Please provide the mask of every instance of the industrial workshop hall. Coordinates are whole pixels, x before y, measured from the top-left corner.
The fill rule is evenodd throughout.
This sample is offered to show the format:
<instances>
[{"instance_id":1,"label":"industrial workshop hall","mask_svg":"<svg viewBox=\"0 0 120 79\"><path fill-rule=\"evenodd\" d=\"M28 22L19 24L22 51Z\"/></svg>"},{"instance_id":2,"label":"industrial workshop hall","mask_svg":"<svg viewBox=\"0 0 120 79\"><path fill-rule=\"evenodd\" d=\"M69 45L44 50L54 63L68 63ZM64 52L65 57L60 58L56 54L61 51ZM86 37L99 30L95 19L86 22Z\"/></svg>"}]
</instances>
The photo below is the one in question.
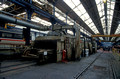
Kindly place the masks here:
<instances>
[{"instance_id":1,"label":"industrial workshop hall","mask_svg":"<svg viewBox=\"0 0 120 79\"><path fill-rule=\"evenodd\" d=\"M0 0L0 79L120 79L120 0Z\"/></svg>"}]
</instances>

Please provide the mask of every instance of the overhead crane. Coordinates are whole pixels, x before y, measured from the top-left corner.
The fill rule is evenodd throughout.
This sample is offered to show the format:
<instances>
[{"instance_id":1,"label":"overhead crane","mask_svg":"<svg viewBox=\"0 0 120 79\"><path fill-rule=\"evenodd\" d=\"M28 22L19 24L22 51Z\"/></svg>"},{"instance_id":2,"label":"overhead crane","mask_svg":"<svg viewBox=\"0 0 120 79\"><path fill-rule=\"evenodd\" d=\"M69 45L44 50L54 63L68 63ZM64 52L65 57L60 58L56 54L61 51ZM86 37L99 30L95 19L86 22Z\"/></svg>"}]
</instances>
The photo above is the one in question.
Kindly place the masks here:
<instances>
[{"instance_id":1,"label":"overhead crane","mask_svg":"<svg viewBox=\"0 0 120 79\"><path fill-rule=\"evenodd\" d=\"M120 34L113 34L111 35L91 35L91 37L120 37Z\"/></svg>"}]
</instances>

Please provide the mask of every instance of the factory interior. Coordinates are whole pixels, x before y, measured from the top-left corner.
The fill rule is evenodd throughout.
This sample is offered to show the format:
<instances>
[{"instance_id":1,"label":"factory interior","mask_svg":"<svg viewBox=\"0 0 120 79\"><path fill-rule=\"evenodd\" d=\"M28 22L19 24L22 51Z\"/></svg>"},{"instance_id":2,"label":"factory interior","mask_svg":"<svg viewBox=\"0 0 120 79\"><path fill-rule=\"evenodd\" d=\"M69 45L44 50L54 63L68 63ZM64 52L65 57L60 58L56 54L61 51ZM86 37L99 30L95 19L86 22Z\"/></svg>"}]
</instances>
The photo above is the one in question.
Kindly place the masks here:
<instances>
[{"instance_id":1,"label":"factory interior","mask_svg":"<svg viewBox=\"0 0 120 79\"><path fill-rule=\"evenodd\" d=\"M120 79L120 24L119 26L120 20L120 0L0 0L0 79Z\"/></svg>"}]
</instances>

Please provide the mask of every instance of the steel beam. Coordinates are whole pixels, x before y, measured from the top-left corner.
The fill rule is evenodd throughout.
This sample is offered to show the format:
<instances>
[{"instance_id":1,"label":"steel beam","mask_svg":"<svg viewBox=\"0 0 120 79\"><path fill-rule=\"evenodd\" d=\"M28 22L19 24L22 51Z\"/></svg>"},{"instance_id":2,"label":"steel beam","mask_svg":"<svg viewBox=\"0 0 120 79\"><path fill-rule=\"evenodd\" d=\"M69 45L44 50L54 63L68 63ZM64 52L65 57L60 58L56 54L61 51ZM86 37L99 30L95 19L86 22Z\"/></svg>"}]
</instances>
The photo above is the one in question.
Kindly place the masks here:
<instances>
[{"instance_id":1,"label":"steel beam","mask_svg":"<svg viewBox=\"0 0 120 79\"><path fill-rule=\"evenodd\" d=\"M120 37L120 34L114 34L112 35L93 35L90 37Z\"/></svg>"},{"instance_id":2,"label":"steel beam","mask_svg":"<svg viewBox=\"0 0 120 79\"><path fill-rule=\"evenodd\" d=\"M116 0L115 5L113 17L112 22L111 31L110 29L110 34L114 34L119 24L120 17L119 19L120 15L120 12L116 12L120 10L120 5L119 7L120 3L119 2L118 4L119 0ZM111 40L111 39L110 38L110 40Z\"/></svg>"},{"instance_id":3,"label":"steel beam","mask_svg":"<svg viewBox=\"0 0 120 79\"><path fill-rule=\"evenodd\" d=\"M59 24L63 25L67 25L67 23L65 23L58 19L54 16L46 12L35 6L30 4L31 3L28 3L23 0L7 0L21 6L25 8L30 7L32 8L34 12L47 18L50 19L54 18ZM40 28L37 27L38 25L34 27L33 26L35 25L31 24L34 25L29 27L39 30L44 30L48 29L47 30L50 28L46 27L41 27L43 28L39 27ZM81 32L82 35L88 37L90 37L85 34ZM94 34L92 30L89 30L91 31L89 32ZM15 23L16 24L13 20L12 23ZM86 27L87 30L89 27ZM25 23L24 27L26 25ZM7 21L10 22L12 21ZM80 23L82 23L81 21ZM12 17L11 16L11 18L12 18ZM18 25L19 25L19 24L18 23ZM21 25L21 24L20 23L20 25ZM22 23L22 25L23 25L23 24ZM28 26L27 25L27 27L28 27Z\"/></svg>"},{"instance_id":4,"label":"steel beam","mask_svg":"<svg viewBox=\"0 0 120 79\"><path fill-rule=\"evenodd\" d=\"M100 18L97 8L95 1L96 0L80 0L80 1L90 16L90 17L94 23L98 30L100 34L104 34L104 32L102 28L102 24Z\"/></svg>"},{"instance_id":5,"label":"steel beam","mask_svg":"<svg viewBox=\"0 0 120 79\"><path fill-rule=\"evenodd\" d=\"M92 33L90 34L95 34L90 28L89 26L88 28L88 25L75 13L65 2L61 0L57 0L56 7L62 11L62 12L66 14L67 13L68 13L68 16L72 19L76 21L76 23L77 23L87 30L88 30L88 32ZM52 3L51 0L50 3ZM69 12L70 10L70 13L67 12ZM64 6L64 7L63 8L63 6Z\"/></svg>"},{"instance_id":6,"label":"steel beam","mask_svg":"<svg viewBox=\"0 0 120 79\"><path fill-rule=\"evenodd\" d=\"M23 0L7 0L21 6L25 8L28 8L26 7L33 9L34 12L45 17L49 19L54 18L56 21L57 22L62 25L66 25L67 24L58 19L54 16L48 13L37 7L33 5L32 5L29 3Z\"/></svg>"},{"instance_id":7,"label":"steel beam","mask_svg":"<svg viewBox=\"0 0 120 79\"><path fill-rule=\"evenodd\" d=\"M106 30L106 34L108 34L108 26L107 13L107 0L104 4L104 8L105 16L105 22Z\"/></svg>"},{"instance_id":8,"label":"steel beam","mask_svg":"<svg viewBox=\"0 0 120 79\"><path fill-rule=\"evenodd\" d=\"M28 27L27 26L26 31L27 31L25 35L28 35L24 37L26 37L25 40L25 45L30 45L30 38L31 40L30 33L30 29L32 28ZM31 20L31 19L33 13L33 11L30 6L29 9L27 6L27 10L26 8L28 22L32 21ZM32 0L29 0L29 3L32 4Z\"/></svg>"}]
</instances>

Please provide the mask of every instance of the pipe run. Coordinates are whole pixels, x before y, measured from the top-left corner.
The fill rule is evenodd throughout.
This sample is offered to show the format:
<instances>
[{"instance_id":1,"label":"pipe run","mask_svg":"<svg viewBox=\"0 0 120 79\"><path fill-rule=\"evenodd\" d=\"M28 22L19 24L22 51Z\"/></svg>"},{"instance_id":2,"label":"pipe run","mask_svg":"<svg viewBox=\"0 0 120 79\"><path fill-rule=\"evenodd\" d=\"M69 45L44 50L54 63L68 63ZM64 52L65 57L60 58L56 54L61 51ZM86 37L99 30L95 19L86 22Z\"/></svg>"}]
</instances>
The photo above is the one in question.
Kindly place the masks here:
<instances>
[{"instance_id":1,"label":"pipe run","mask_svg":"<svg viewBox=\"0 0 120 79\"><path fill-rule=\"evenodd\" d=\"M9 15L0 14L0 21L3 21L7 23L11 23L23 26L35 29L39 30L44 31L50 30L48 26L39 25L33 24L32 23L21 20L8 16Z\"/></svg>"}]
</instances>

